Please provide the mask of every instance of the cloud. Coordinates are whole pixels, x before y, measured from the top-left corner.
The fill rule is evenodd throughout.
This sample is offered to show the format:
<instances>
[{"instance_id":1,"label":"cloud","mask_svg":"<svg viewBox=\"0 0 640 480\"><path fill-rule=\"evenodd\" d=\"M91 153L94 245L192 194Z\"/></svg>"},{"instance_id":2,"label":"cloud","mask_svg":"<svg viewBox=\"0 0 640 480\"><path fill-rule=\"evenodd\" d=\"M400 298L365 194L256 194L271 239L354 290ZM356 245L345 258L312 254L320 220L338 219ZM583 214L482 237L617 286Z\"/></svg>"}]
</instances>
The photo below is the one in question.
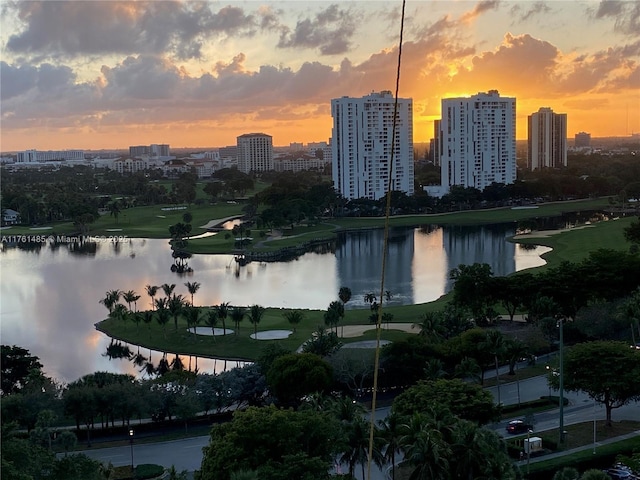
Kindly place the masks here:
<instances>
[{"instance_id":1,"label":"cloud","mask_svg":"<svg viewBox=\"0 0 640 480\"><path fill-rule=\"evenodd\" d=\"M283 27L278 44L278 48L306 48L319 49L322 55L333 55L347 53L351 47L351 40L356 30L355 16L351 10L341 9L338 5L334 4L316 14L314 19L307 18L298 21L293 32L288 27Z\"/></svg>"},{"instance_id":2,"label":"cloud","mask_svg":"<svg viewBox=\"0 0 640 480\"><path fill-rule=\"evenodd\" d=\"M470 67L463 67L451 78L451 87L457 91L464 90L469 85L475 85L483 90L494 89L512 91L515 87L524 94L543 91L553 85L554 71L560 56L560 51L554 46L548 42L534 38L527 34L515 36L507 33L504 38L502 45L493 51L487 51L473 57Z\"/></svg>"},{"instance_id":3,"label":"cloud","mask_svg":"<svg viewBox=\"0 0 640 480\"><path fill-rule=\"evenodd\" d=\"M38 68L28 65L16 66L10 65L3 61L0 61L0 99L4 101L27 92L32 88L36 86L38 74Z\"/></svg>"},{"instance_id":4,"label":"cloud","mask_svg":"<svg viewBox=\"0 0 640 480\"><path fill-rule=\"evenodd\" d=\"M252 35L256 27L256 18L237 7L227 6L213 12L211 4L205 2L149 1L31 1L14 3L18 17L23 23L22 30L9 36L7 50L14 53L50 56L52 58L70 58L83 55L126 54L162 54L169 52L181 58L200 58L203 41L210 35L222 36L236 34Z\"/></svg>"},{"instance_id":5,"label":"cloud","mask_svg":"<svg viewBox=\"0 0 640 480\"><path fill-rule=\"evenodd\" d=\"M587 100L581 99L569 100L565 101L562 105L568 109L577 110L605 110L611 106L611 102L607 99L596 99L592 98Z\"/></svg>"},{"instance_id":6,"label":"cloud","mask_svg":"<svg viewBox=\"0 0 640 480\"><path fill-rule=\"evenodd\" d=\"M597 9L590 9L592 17L596 19L613 18L615 21L614 27L615 31L625 34L637 36L640 35L640 3L636 1L608 0L602 0L599 4Z\"/></svg>"},{"instance_id":7,"label":"cloud","mask_svg":"<svg viewBox=\"0 0 640 480\"><path fill-rule=\"evenodd\" d=\"M532 19L534 16L547 15L551 13L551 9L546 2L541 1L537 1L531 4L525 3L523 4L531 7L525 9L521 4L516 4L511 7L510 11L511 15L515 17L519 23L522 23Z\"/></svg>"},{"instance_id":8,"label":"cloud","mask_svg":"<svg viewBox=\"0 0 640 480\"><path fill-rule=\"evenodd\" d=\"M157 57L141 56L136 58L128 57L118 66L111 68L104 65L101 70L107 85L103 89L104 100L116 102L128 102L132 100L160 100L174 97L181 82L182 72L175 66L166 60Z\"/></svg>"},{"instance_id":9,"label":"cloud","mask_svg":"<svg viewBox=\"0 0 640 480\"><path fill-rule=\"evenodd\" d=\"M500 2L499 0L487 0L478 2L472 10L462 15L461 20L462 22L467 23L471 22L481 15L488 11L498 9Z\"/></svg>"}]
</instances>

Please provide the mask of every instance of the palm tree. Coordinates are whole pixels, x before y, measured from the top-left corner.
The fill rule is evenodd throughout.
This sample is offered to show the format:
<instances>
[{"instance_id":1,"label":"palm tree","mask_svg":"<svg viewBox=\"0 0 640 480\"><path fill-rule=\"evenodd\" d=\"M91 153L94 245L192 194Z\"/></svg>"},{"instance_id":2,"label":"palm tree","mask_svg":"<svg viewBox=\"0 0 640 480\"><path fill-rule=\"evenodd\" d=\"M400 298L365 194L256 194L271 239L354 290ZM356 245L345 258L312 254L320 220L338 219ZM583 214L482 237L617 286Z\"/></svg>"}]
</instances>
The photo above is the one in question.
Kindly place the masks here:
<instances>
[{"instance_id":1,"label":"palm tree","mask_svg":"<svg viewBox=\"0 0 640 480\"><path fill-rule=\"evenodd\" d=\"M435 380L443 378L447 375L444 369L444 365L441 359L433 358L428 360L424 369L425 378L428 380Z\"/></svg>"},{"instance_id":2,"label":"palm tree","mask_svg":"<svg viewBox=\"0 0 640 480\"><path fill-rule=\"evenodd\" d=\"M146 374L150 379L156 372L156 371L155 367L151 361L152 360L147 360L149 361L146 361L143 367L140 371L140 373Z\"/></svg>"},{"instance_id":3,"label":"palm tree","mask_svg":"<svg viewBox=\"0 0 640 480\"><path fill-rule=\"evenodd\" d=\"M117 320L121 320L124 322L126 322L129 313L124 305L118 303L114 307L109 316Z\"/></svg>"},{"instance_id":4,"label":"palm tree","mask_svg":"<svg viewBox=\"0 0 640 480\"><path fill-rule=\"evenodd\" d=\"M184 364L179 355L177 354L176 354L174 360L171 362L170 366L173 371L183 371L184 369Z\"/></svg>"},{"instance_id":5,"label":"palm tree","mask_svg":"<svg viewBox=\"0 0 640 480\"><path fill-rule=\"evenodd\" d=\"M121 294L121 290L110 290L106 292L105 297L98 302L102 304L109 310L109 314L113 311L113 309L118 302L120 298Z\"/></svg>"},{"instance_id":6,"label":"palm tree","mask_svg":"<svg viewBox=\"0 0 640 480\"><path fill-rule=\"evenodd\" d=\"M147 359L145 356L140 353L139 346L138 349L137 353L133 356L132 361L136 367L142 367L144 366Z\"/></svg>"},{"instance_id":7,"label":"palm tree","mask_svg":"<svg viewBox=\"0 0 640 480\"><path fill-rule=\"evenodd\" d=\"M452 443L452 457L451 464L457 474L456 478L466 478L470 480L481 477L485 478L482 474L485 467L490 467L493 448L500 452L500 445L494 445L495 441L490 435L495 435L494 433L484 429L472 422L464 420L458 420L455 425L453 433L455 439Z\"/></svg>"},{"instance_id":8,"label":"palm tree","mask_svg":"<svg viewBox=\"0 0 640 480\"><path fill-rule=\"evenodd\" d=\"M174 320L175 331L178 332L178 318L184 309L185 303L184 299L182 295L173 294L173 296L169 299L168 304L168 308Z\"/></svg>"},{"instance_id":9,"label":"palm tree","mask_svg":"<svg viewBox=\"0 0 640 480\"><path fill-rule=\"evenodd\" d=\"M392 480L395 480L395 473L396 455L402 452L402 446L400 442L401 436L400 419L398 415L392 412L385 419L378 421L377 439L380 445L383 460L387 462L391 463Z\"/></svg>"},{"instance_id":10,"label":"palm tree","mask_svg":"<svg viewBox=\"0 0 640 480\"><path fill-rule=\"evenodd\" d=\"M509 363L509 375L515 375L515 367L517 363L521 358L525 357L528 353L528 348L526 344L520 340L516 338L508 338L505 339L504 352L505 358Z\"/></svg>"},{"instance_id":11,"label":"palm tree","mask_svg":"<svg viewBox=\"0 0 640 480\"><path fill-rule=\"evenodd\" d=\"M168 309L168 303L166 298L160 298L155 301L156 305L157 315L157 322L162 326L164 338L166 339L166 325L170 319L170 313Z\"/></svg>"},{"instance_id":12,"label":"palm tree","mask_svg":"<svg viewBox=\"0 0 640 480\"><path fill-rule=\"evenodd\" d=\"M344 453L339 459L341 463L347 463L349 467L349 476L354 479L354 472L356 464L360 464L362 469L362 478L365 478L365 466L369 459L369 434L370 424L361 416L356 416L351 422L345 425L346 431L346 447ZM374 459L380 458L379 452L376 447L374 450Z\"/></svg>"},{"instance_id":13,"label":"palm tree","mask_svg":"<svg viewBox=\"0 0 640 480\"><path fill-rule=\"evenodd\" d=\"M159 362L158 366L156 369L156 373L161 376L162 376L169 372L170 370L170 365L166 358L166 353L163 353L163 356Z\"/></svg>"},{"instance_id":14,"label":"palm tree","mask_svg":"<svg viewBox=\"0 0 640 480\"><path fill-rule=\"evenodd\" d=\"M395 315L389 312L384 312L382 315L382 323L386 324L388 330L389 328L389 322L390 324L393 320L394 316Z\"/></svg>"},{"instance_id":15,"label":"palm tree","mask_svg":"<svg viewBox=\"0 0 640 480\"><path fill-rule=\"evenodd\" d=\"M408 479L412 480L444 480L449 478L450 466L448 460L450 449L438 428L426 421L426 416L415 414L408 422L401 427L405 434L401 437L400 442L403 447L406 463L414 468Z\"/></svg>"},{"instance_id":16,"label":"palm tree","mask_svg":"<svg viewBox=\"0 0 640 480\"><path fill-rule=\"evenodd\" d=\"M147 325L149 330L150 330L152 319L153 321L153 312L151 311L144 311L142 314L142 321Z\"/></svg>"},{"instance_id":17,"label":"palm tree","mask_svg":"<svg viewBox=\"0 0 640 480\"><path fill-rule=\"evenodd\" d=\"M184 310L185 315L187 322L189 328L193 327L193 337L195 342L196 336L196 328L198 324L199 324L201 320L200 316L200 312L198 308L191 306L187 306Z\"/></svg>"},{"instance_id":18,"label":"palm tree","mask_svg":"<svg viewBox=\"0 0 640 480\"><path fill-rule=\"evenodd\" d=\"M445 338L446 332L446 328L444 324L442 315L438 312L425 312L420 318L420 322L412 325L412 328L420 328L419 335L426 339L430 343L440 343Z\"/></svg>"},{"instance_id":19,"label":"palm tree","mask_svg":"<svg viewBox=\"0 0 640 480\"><path fill-rule=\"evenodd\" d=\"M153 309L155 304L154 302L154 298L159 288L158 286L146 285L146 293L150 296L152 309Z\"/></svg>"},{"instance_id":20,"label":"palm tree","mask_svg":"<svg viewBox=\"0 0 640 480\"><path fill-rule=\"evenodd\" d=\"M139 329L140 322L144 319L143 318L142 314L138 312L135 312L131 314L131 318L133 322L134 322L136 326L136 330L140 330Z\"/></svg>"},{"instance_id":21,"label":"palm tree","mask_svg":"<svg viewBox=\"0 0 640 480\"><path fill-rule=\"evenodd\" d=\"M213 337L215 342L215 328L217 324L219 318L217 312L214 310L216 309L212 309L207 312L207 314L205 318L205 324L211 328Z\"/></svg>"},{"instance_id":22,"label":"palm tree","mask_svg":"<svg viewBox=\"0 0 640 480\"><path fill-rule=\"evenodd\" d=\"M298 310L288 310L283 313L283 317L293 326L293 333L297 332L295 326L299 324L303 321L305 317L303 312Z\"/></svg>"},{"instance_id":23,"label":"palm tree","mask_svg":"<svg viewBox=\"0 0 640 480\"><path fill-rule=\"evenodd\" d=\"M350 398L346 396L343 396L329 402L329 408L335 417L342 423L351 423L358 417L362 417L366 412L366 410L362 404L354 401Z\"/></svg>"},{"instance_id":24,"label":"palm tree","mask_svg":"<svg viewBox=\"0 0 640 480\"><path fill-rule=\"evenodd\" d=\"M259 305L255 304L249 308L248 318L250 322L254 325L254 340L257 340L257 326L260 322L265 312L265 308Z\"/></svg>"},{"instance_id":25,"label":"palm tree","mask_svg":"<svg viewBox=\"0 0 640 480\"><path fill-rule=\"evenodd\" d=\"M121 211L120 207L119 202L118 200L115 200L108 205L110 216L113 216L115 219L117 225L118 222L118 218L119 214Z\"/></svg>"},{"instance_id":26,"label":"palm tree","mask_svg":"<svg viewBox=\"0 0 640 480\"><path fill-rule=\"evenodd\" d=\"M223 330L223 335L226 335L226 319L229 314L229 302L224 302L214 307L214 310L221 321Z\"/></svg>"},{"instance_id":27,"label":"palm tree","mask_svg":"<svg viewBox=\"0 0 640 480\"><path fill-rule=\"evenodd\" d=\"M134 307L135 306L138 299L140 299L140 295L137 295L135 291L131 290L130 290L123 293L122 292L122 297L125 302L127 302L128 306L129 312L134 312L131 308L131 303L134 303ZM135 308L137 311L137 306Z\"/></svg>"},{"instance_id":28,"label":"palm tree","mask_svg":"<svg viewBox=\"0 0 640 480\"><path fill-rule=\"evenodd\" d=\"M164 283L161 287L164 293L167 298L170 298L176 286L176 284L170 284Z\"/></svg>"},{"instance_id":29,"label":"palm tree","mask_svg":"<svg viewBox=\"0 0 640 480\"><path fill-rule=\"evenodd\" d=\"M197 282L186 282L184 285L187 287L188 291L191 296L191 305L194 306L194 296L197 292L199 289L201 285Z\"/></svg>"},{"instance_id":30,"label":"palm tree","mask_svg":"<svg viewBox=\"0 0 640 480\"><path fill-rule=\"evenodd\" d=\"M350 300L352 296L352 292L350 288L348 287L340 287L339 291L338 296L343 305L343 313L342 317L344 318L344 314L346 309L346 305ZM343 334L343 327L341 331L341 337Z\"/></svg>"},{"instance_id":31,"label":"palm tree","mask_svg":"<svg viewBox=\"0 0 640 480\"><path fill-rule=\"evenodd\" d=\"M331 328L334 327L337 335L337 326L340 320L344 315L344 305L339 301L332 301L324 315L324 320L326 325Z\"/></svg>"},{"instance_id":32,"label":"palm tree","mask_svg":"<svg viewBox=\"0 0 640 480\"><path fill-rule=\"evenodd\" d=\"M346 305L350 300L352 296L352 292L350 288L348 287L340 287L338 295L339 299L342 301L343 305Z\"/></svg>"},{"instance_id":33,"label":"palm tree","mask_svg":"<svg viewBox=\"0 0 640 480\"><path fill-rule=\"evenodd\" d=\"M230 316L234 323L235 327L235 334L238 335L239 333L239 324L244 318L247 314L246 308L239 306L234 306L230 312Z\"/></svg>"},{"instance_id":34,"label":"palm tree","mask_svg":"<svg viewBox=\"0 0 640 480\"><path fill-rule=\"evenodd\" d=\"M498 396L497 400L499 405L501 404L500 382L499 373L499 357L503 354L505 346L505 340L503 334L498 330L489 330L486 335L486 339L484 343L484 346L490 354L494 356L496 375L496 380Z\"/></svg>"},{"instance_id":35,"label":"palm tree","mask_svg":"<svg viewBox=\"0 0 640 480\"><path fill-rule=\"evenodd\" d=\"M376 302L377 298L375 294L373 292L369 292L364 295L364 299L365 303L370 303L368 304L373 305L374 302Z\"/></svg>"},{"instance_id":36,"label":"palm tree","mask_svg":"<svg viewBox=\"0 0 640 480\"><path fill-rule=\"evenodd\" d=\"M456 365L454 371L455 377L463 379L470 379L475 382L480 383L481 373L482 371L478 363L475 359L466 356L461 359L460 363Z\"/></svg>"}]
</instances>

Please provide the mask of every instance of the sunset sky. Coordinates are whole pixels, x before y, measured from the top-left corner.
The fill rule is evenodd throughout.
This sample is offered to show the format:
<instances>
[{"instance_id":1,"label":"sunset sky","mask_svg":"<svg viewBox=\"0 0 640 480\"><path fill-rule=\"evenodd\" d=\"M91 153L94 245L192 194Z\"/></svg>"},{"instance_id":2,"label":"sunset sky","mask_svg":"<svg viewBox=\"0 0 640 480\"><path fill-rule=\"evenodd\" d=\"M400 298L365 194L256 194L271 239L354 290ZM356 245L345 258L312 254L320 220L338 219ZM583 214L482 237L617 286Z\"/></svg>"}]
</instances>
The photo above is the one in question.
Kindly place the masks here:
<instances>
[{"instance_id":1,"label":"sunset sky","mask_svg":"<svg viewBox=\"0 0 640 480\"><path fill-rule=\"evenodd\" d=\"M1 150L126 148L130 145L168 143L173 147L210 147L236 144L237 135L260 131L272 135L275 146L293 142L327 141L331 134L330 99L346 95L359 97L374 91L395 89L401 1L176 2L172 1L2 1L0 26L2 50L0 75L1 127ZM414 142L427 142L433 135L433 120L440 117L440 98L469 95L494 89L517 100L517 139L526 139L527 116L544 106L568 115L568 137L585 130L594 137L627 135L640 132L640 2L634 1L407 1L399 96L414 98Z\"/></svg>"}]
</instances>

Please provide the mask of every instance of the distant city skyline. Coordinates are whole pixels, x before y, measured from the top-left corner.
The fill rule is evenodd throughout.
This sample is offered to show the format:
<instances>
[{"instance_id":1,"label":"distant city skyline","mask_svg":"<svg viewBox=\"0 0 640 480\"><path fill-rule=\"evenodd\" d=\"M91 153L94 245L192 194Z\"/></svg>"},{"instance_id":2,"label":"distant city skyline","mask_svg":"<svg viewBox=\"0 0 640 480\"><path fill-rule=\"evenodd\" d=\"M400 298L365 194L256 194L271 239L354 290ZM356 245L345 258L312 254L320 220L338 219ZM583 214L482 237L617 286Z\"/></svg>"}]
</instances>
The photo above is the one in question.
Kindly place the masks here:
<instances>
[{"instance_id":1,"label":"distant city skyline","mask_svg":"<svg viewBox=\"0 0 640 480\"><path fill-rule=\"evenodd\" d=\"M175 149L234 145L238 136L252 132L269 132L275 146L328 140L332 133L331 99L389 89L394 92L401 2L318 1L290 2L59 1L2 2L0 26L2 57L0 64L0 150L125 149L130 145L169 144ZM567 136L588 131L593 138L629 135L640 131L640 3L631 1L407 1L399 97L413 99L414 119L414 143L427 143L433 136L433 121L441 117L441 100L492 90L516 99L516 139L527 140L527 116L545 106L567 114Z\"/></svg>"}]
</instances>

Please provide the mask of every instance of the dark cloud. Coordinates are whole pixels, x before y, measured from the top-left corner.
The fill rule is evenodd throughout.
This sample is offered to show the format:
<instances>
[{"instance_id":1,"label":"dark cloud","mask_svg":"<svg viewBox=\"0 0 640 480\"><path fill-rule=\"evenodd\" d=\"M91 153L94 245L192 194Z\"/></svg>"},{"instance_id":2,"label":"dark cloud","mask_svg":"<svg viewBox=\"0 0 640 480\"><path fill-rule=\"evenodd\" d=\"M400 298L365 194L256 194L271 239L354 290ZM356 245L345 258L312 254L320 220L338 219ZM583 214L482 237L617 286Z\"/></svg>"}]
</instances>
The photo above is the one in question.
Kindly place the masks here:
<instances>
[{"instance_id":1,"label":"dark cloud","mask_svg":"<svg viewBox=\"0 0 640 480\"><path fill-rule=\"evenodd\" d=\"M351 39L355 32L356 24L354 12L350 10L342 9L337 5L333 4L316 14L315 18L308 18L298 21L294 30L283 27L278 45L279 48L306 48L319 49L322 55L332 55L346 53L351 47Z\"/></svg>"},{"instance_id":2,"label":"dark cloud","mask_svg":"<svg viewBox=\"0 0 640 480\"><path fill-rule=\"evenodd\" d=\"M3 61L0 61L0 99L4 101L27 92L32 88L36 86L38 79L38 68L29 65L17 66L10 65Z\"/></svg>"},{"instance_id":3,"label":"dark cloud","mask_svg":"<svg viewBox=\"0 0 640 480\"><path fill-rule=\"evenodd\" d=\"M530 20L536 16L543 15L547 15L551 13L551 9L546 2L541 1L537 1L531 4L527 2L522 4L515 4L510 10L511 15L520 23ZM523 6L529 7L527 9Z\"/></svg>"},{"instance_id":4,"label":"dark cloud","mask_svg":"<svg viewBox=\"0 0 640 480\"><path fill-rule=\"evenodd\" d=\"M597 9L591 10L593 18L598 19L609 18L613 18L615 22L614 28L616 31L624 34L637 36L640 35L640 2L634 1L610 0L602 0Z\"/></svg>"},{"instance_id":5,"label":"dark cloud","mask_svg":"<svg viewBox=\"0 0 640 480\"><path fill-rule=\"evenodd\" d=\"M169 99L175 96L177 88L181 82L182 72L176 67L165 60L155 57L141 56L137 58L128 57L119 65L112 68L103 66L101 71L106 81L106 86L103 90L104 100L124 101L137 100L154 100Z\"/></svg>"},{"instance_id":6,"label":"dark cloud","mask_svg":"<svg viewBox=\"0 0 640 480\"><path fill-rule=\"evenodd\" d=\"M213 12L212 5L206 2L147 1L30 1L16 3L17 15L24 25L21 31L8 37L7 48L12 53L46 55L54 58L101 54L162 54L169 52L181 58L198 58L201 54L201 46L206 37L211 35L254 34L256 18L240 8L227 6Z\"/></svg>"},{"instance_id":7,"label":"dark cloud","mask_svg":"<svg viewBox=\"0 0 640 480\"><path fill-rule=\"evenodd\" d=\"M605 0L601 1L595 13L595 18L601 18L609 16L618 16L623 12L624 8L624 2L620 0Z\"/></svg>"},{"instance_id":8,"label":"dark cloud","mask_svg":"<svg viewBox=\"0 0 640 480\"><path fill-rule=\"evenodd\" d=\"M465 22L469 22L473 20L484 13L488 11L498 9L500 2L499 0L487 0L478 2L472 10L466 13L461 17L461 21Z\"/></svg>"},{"instance_id":9,"label":"dark cloud","mask_svg":"<svg viewBox=\"0 0 640 480\"><path fill-rule=\"evenodd\" d=\"M72 70L66 66L55 66L51 64L45 63L37 67L26 65L20 65L18 66L10 65L3 61L0 64L0 89L3 102L12 98L27 94L32 91L44 92L48 95L59 96L65 96L66 93L72 91L75 84L76 76Z\"/></svg>"}]
</instances>

